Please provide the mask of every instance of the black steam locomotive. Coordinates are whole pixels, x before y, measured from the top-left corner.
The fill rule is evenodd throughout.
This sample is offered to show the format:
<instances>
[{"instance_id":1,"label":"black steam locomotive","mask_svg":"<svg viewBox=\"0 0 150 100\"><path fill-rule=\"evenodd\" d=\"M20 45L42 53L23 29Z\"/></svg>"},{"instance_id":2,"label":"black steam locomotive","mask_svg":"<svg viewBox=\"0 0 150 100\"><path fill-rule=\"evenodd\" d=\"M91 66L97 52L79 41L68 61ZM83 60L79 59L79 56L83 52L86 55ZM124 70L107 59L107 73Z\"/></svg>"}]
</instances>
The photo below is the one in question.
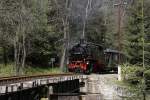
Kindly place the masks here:
<instances>
[{"instance_id":1,"label":"black steam locomotive","mask_svg":"<svg viewBox=\"0 0 150 100\"><path fill-rule=\"evenodd\" d=\"M68 69L70 72L83 73L87 73L87 74L92 72L97 73L102 72L104 69L104 65L105 67L103 59L104 55L102 46L100 45L87 42L83 41L79 41L81 42L72 47L69 51L69 60Z\"/></svg>"}]
</instances>

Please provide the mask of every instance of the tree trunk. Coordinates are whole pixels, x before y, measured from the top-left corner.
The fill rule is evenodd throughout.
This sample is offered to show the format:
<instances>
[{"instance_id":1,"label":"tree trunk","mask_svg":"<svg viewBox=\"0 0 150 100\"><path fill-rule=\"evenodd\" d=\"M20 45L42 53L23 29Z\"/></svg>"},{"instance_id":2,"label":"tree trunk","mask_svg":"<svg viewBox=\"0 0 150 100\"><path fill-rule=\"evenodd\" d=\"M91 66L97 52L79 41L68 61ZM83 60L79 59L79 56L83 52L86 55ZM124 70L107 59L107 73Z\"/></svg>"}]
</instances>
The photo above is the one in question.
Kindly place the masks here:
<instances>
[{"instance_id":1,"label":"tree trunk","mask_svg":"<svg viewBox=\"0 0 150 100\"><path fill-rule=\"evenodd\" d=\"M15 36L14 45L14 59L15 65L13 70L14 70L16 75L18 75L19 74L18 69L17 65L18 67L18 59L17 54L18 56L17 43L17 36Z\"/></svg>"},{"instance_id":2,"label":"tree trunk","mask_svg":"<svg viewBox=\"0 0 150 100\"><path fill-rule=\"evenodd\" d=\"M25 39L25 34L23 34L23 47L22 51L23 49L22 62L22 70L24 69L25 65L26 56L26 52ZM23 75L23 71L22 72Z\"/></svg>"},{"instance_id":3,"label":"tree trunk","mask_svg":"<svg viewBox=\"0 0 150 100\"><path fill-rule=\"evenodd\" d=\"M4 65L6 66L8 62L6 49L6 46L3 45L3 57Z\"/></svg>"},{"instance_id":4,"label":"tree trunk","mask_svg":"<svg viewBox=\"0 0 150 100\"><path fill-rule=\"evenodd\" d=\"M91 6L92 0L88 0L88 2L86 6L85 15L83 26L83 29L82 38L85 39L85 35L86 23L88 15L89 9Z\"/></svg>"},{"instance_id":5,"label":"tree trunk","mask_svg":"<svg viewBox=\"0 0 150 100\"><path fill-rule=\"evenodd\" d=\"M63 48L63 53L61 59L60 67L63 72L65 64L66 52L66 48Z\"/></svg>"},{"instance_id":6,"label":"tree trunk","mask_svg":"<svg viewBox=\"0 0 150 100\"><path fill-rule=\"evenodd\" d=\"M15 36L16 34L14 41L15 41L14 44L14 50L15 48L14 52L15 50L14 54L15 52L14 56L15 54L15 60L14 58L15 62L15 65L16 75L20 75L23 74L23 69L25 65L26 53L25 38L26 40L25 32L25 28L26 28L24 24L25 23L22 17L23 16L22 13L24 13L24 9L23 6L24 8L23 1L24 0L20 0L20 6L19 19L19 23Z\"/></svg>"},{"instance_id":7,"label":"tree trunk","mask_svg":"<svg viewBox=\"0 0 150 100\"><path fill-rule=\"evenodd\" d=\"M63 49L62 54L61 60L60 67L63 72L63 69L65 65L66 54L67 48L67 20L68 20L66 16L65 20L63 17L62 19L64 30L64 42L63 47L62 51Z\"/></svg>"}]
</instances>

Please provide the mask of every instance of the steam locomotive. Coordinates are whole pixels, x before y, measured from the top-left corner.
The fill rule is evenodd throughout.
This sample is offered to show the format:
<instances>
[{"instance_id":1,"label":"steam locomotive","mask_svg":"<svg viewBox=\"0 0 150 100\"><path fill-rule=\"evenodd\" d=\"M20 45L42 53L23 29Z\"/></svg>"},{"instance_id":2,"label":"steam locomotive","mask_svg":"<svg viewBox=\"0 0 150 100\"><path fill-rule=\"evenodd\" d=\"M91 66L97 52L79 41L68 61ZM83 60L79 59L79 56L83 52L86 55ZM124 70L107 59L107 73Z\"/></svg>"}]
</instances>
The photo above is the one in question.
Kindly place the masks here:
<instances>
[{"instance_id":1,"label":"steam locomotive","mask_svg":"<svg viewBox=\"0 0 150 100\"><path fill-rule=\"evenodd\" d=\"M88 74L92 72L97 73L99 73L103 71L105 65L102 57L104 57L103 49L101 45L91 43L82 41L79 41L81 42L72 47L69 51L69 59L68 68L69 72L83 73Z\"/></svg>"}]
</instances>

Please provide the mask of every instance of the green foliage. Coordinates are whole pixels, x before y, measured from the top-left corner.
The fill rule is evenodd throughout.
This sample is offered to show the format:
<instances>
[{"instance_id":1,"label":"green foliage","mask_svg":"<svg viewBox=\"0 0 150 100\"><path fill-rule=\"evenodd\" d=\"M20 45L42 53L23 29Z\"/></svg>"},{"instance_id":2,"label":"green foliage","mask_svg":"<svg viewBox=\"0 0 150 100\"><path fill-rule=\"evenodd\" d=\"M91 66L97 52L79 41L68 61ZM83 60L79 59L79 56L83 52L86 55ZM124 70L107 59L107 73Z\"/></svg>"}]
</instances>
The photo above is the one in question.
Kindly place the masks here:
<instances>
[{"instance_id":1,"label":"green foliage","mask_svg":"<svg viewBox=\"0 0 150 100\"><path fill-rule=\"evenodd\" d=\"M51 12L51 9L48 9L48 0L2 0L0 4L3 10L1 11L0 12L0 60L3 61L4 59L3 55L5 54L7 57L8 58L10 59L14 58L14 45L21 45L22 43L23 33L25 37L25 39L26 57L27 59L26 60L28 64L36 64L34 63L39 62L38 64L42 66L43 65L48 65L50 58L54 56L52 55L55 55L57 51L55 46L55 42L59 39L58 38L59 35L53 30L55 29L48 29L48 26L51 27L49 26L53 27L54 25L55 24L50 25L52 24L47 25L49 16L48 18L47 14L49 12ZM5 47L6 49L6 53L4 53L3 48ZM22 46L20 46L20 47L22 51ZM15 44L14 41L17 41ZM56 47L59 48L59 46ZM16 37L17 35L17 39ZM7 52L7 56L6 54Z\"/></svg>"},{"instance_id":2,"label":"green foliage","mask_svg":"<svg viewBox=\"0 0 150 100\"><path fill-rule=\"evenodd\" d=\"M0 77L14 76L15 74L13 70L14 64L10 64L6 66L4 64L0 64Z\"/></svg>"},{"instance_id":3,"label":"green foliage","mask_svg":"<svg viewBox=\"0 0 150 100\"><path fill-rule=\"evenodd\" d=\"M23 69L23 73L25 73L22 75L36 75L47 74L51 74L55 73L53 74L61 73L63 72L58 68L60 67L56 67L52 68L50 66L48 67L43 68L39 66L40 67L35 66L37 67L31 66L27 66ZM13 68L14 68L14 64L9 64L6 66L2 64L0 64L0 77L14 76L15 74L15 72Z\"/></svg>"},{"instance_id":4,"label":"green foliage","mask_svg":"<svg viewBox=\"0 0 150 100\"><path fill-rule=\"evenodd\" d=\"M141 41L142 36L141 29L142 20L141 13L141 6L139 0L135 2L130 9L130 12L128 20L127 31L127 41L128 41L126 45L126 50L127 54L130 59L130 62L133 64L141 63L142 61L142 45L139 44L143 43Z\"/></svg>"},{"instance_id":5,"label":"green foliage","mask_svg":"<svg viewBox=\"0 0 150 100\"><path fill-rule=\"evenodd\" d=\"M24 72L25 70L24 74L25 72L25 75L35 75L48 74L57 74L60 73L58 74L62 73L62 72L59 67L53 67L55 68L48 67L44 68L40 67L35 67L27 66L29 67L25 68Z\"/></svg>"},{"instance_id":6,"label":"green foliage","mask_svg":"<svg viewBox=\"0 0 150 100\"><path fill-rule=\"evenodd\" d=\"M107 42L105 40L105 36L107 28L106 27L104 23L104 17L102 15L96 14L94 14L96 15L92 17L94 18L92 18L88 21L86 30L87 40L91 42L96 43L103 45L105 44L103 43ZM102 14L102 11L101 13L99 12L95 12L98 13Z\"/></svg>"},{"instance_id":7,"label":"green foliage","mask_svg":"<svg viewBox=\"0 0 150 100\"><path fill-rule=\"evenodd\" d=\"M132 65L126 64L122 66L122 76L124 80L125 81L132 84L138 84L142 82L143 75L144 71L144 69L145 68L141 67L134 65Z\"/></svg>"},{"instance_id":8,"label":"green foliage","mask_svg":"<svg viewBox=\"0 0 150 100\"><path fill-rule=\"evenodd\" d=\"M150 90L150 68L148 71L147 69L144 73L145 82L146 86L146 90Z\"/></svg>"},{"instance_id":9,"label":"green foliage","mask_svg":"<svg viewBox=\"0 0 150 100\"><path fill-rule=\"evenodd\" d=\"M60 57L61 54L62 44L64 44L63 36L64 28L62 21L62 17L68 16L68 21L69 25L68 28L69 38L70 44L74 44L74 40L78 40L81 36L83 28L83 24L85 15L85 7L88 0L70 0L71 5L68 4L69 7L66 11L65 6L65 1L57 0L1 0L0 5L2 9L0 12L0 62L4 61L4 58L9 60L14 58L14 42L16 34L19 36L18 44L21 44L23 36L22 33L25 33L26 60L26 64L31 65L48 66L51 58L54 57ZM91 5L91 7L89 10L88 17L86 23L86 27L85 31L87 40L94 43L103 44L104 48L116 48L117 43L115 37L116 29L117 25L115 25L114 17L116 17L113 10L117 8L109 9L100 4L103 2L101 0L97 0L99 4L94 4L94 1ZM132 64L136 64L141 65L142 61L142 42L141 25L142 21L141 12L141 5L140 0L134 0L134 1L130 8L127 12L128 14L125 36L126 39L122 41L125 46L124 50L129 58L129 62ZM145 50L145 61L147 65L150 65L150 45L146 44L150 42L150 23L149 25L150 19L150 0L145 0L144 16L145 30L145 43L146 41ZM128 68L128 66L124 73L130 73L129 79L130 75L137 80L139 80L134 77L141 73L141 72L139 67ZM114 0L110 1L113 7L113 1ZM19 21L21 17L22 21ZM57 64L59 59L57 59Z\"/></svg>"},{"instance_id":10,"label":"green foliage","mask_svg":"<svg viewBox=\"0 0 150 100\"><path fill-rule=\"evenodd\" d=\"M134 0L134 2L128 10L129 11L128 14L128 19L127 17L128 22L127 24L125 37L126 39L124 43L125 47L124 52L125 50L127 57L128 55L129 61L132 64L136 64L140 65L142 64L143 54L143 45L142 43L143 39L142 41L143 36L142 29L142 11L141 0ZM150 27L149 25L150 17L149 19L150 15L149 12L150 2L148 0L144 0L144 27L145 25L144 29L145 35L144 33L145 37L144 35L145 43L146 41L144 48L145 46L145 64L148 65L150 64L149 62L150 62L149 56L150 54L150 50L149 48L150 46L147 44L149 40L148 37L149 39L149 31Z\"/></svg>"},{"instance_id":11,"label":"green foliage","mask_svg":"<svg viewBox=\"0 0 150 100\"><path fill-rule=\"evenodd\" d=\"M144 73L145 78L150 80L150 68L148 71L147 69Z\"/></svg>"},{"instance_id":12,"label":"green foliage","mask_svg":"<svg viewBox=\"0 0 150 100\"><path fill-rule=\"evenodd\" d=\"M149 94L150 86L150 69L148 68L145 69L145 68L135 65L125 64L123 65L122 66L122 76L124 80L122 81L120 85L125 86L132 95L133 93L133 97L140 98L140 100L144 98L145 97L147 97L147 93L149 96L148 92Z\"/></svg>"},{"instance_id":13,"label":"green foliage","mask_svg":"<svg viewBox=\"0 0 150 100\"><path fill-rule=\"evenodd\" d=\"M1 46L0 49L0 62L1 62L3 58L2 59L3 52Z\"/></svg>"}]
</instances>

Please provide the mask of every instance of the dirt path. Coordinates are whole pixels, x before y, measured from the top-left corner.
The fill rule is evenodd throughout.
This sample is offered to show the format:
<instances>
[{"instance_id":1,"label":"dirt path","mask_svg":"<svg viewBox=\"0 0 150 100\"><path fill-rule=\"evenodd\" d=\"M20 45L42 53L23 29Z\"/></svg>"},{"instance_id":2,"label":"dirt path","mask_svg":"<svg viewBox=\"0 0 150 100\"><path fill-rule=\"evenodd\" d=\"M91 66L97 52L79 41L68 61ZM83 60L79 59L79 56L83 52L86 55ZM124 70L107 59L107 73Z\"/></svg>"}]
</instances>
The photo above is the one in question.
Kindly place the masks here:
<instances>
[{"instance_id":1,"label":"dirt path","mask_svg":"<svg viewBox=\"0 0 150 100\"><path fill-rule=\"evenodd\" d=\"M115 88L116 90L116 86L115 83L117 80L117 74L91 74L93 75L88 75L88 80L86 81L86 85L84 89L83 88L83 92L87 92L89 94L86 96L83 97L87 99L84 100L120 100L120 98L118 98L117 94ZM94 98L91 98L92 97Z\"/></svg>"}]
</instances>

